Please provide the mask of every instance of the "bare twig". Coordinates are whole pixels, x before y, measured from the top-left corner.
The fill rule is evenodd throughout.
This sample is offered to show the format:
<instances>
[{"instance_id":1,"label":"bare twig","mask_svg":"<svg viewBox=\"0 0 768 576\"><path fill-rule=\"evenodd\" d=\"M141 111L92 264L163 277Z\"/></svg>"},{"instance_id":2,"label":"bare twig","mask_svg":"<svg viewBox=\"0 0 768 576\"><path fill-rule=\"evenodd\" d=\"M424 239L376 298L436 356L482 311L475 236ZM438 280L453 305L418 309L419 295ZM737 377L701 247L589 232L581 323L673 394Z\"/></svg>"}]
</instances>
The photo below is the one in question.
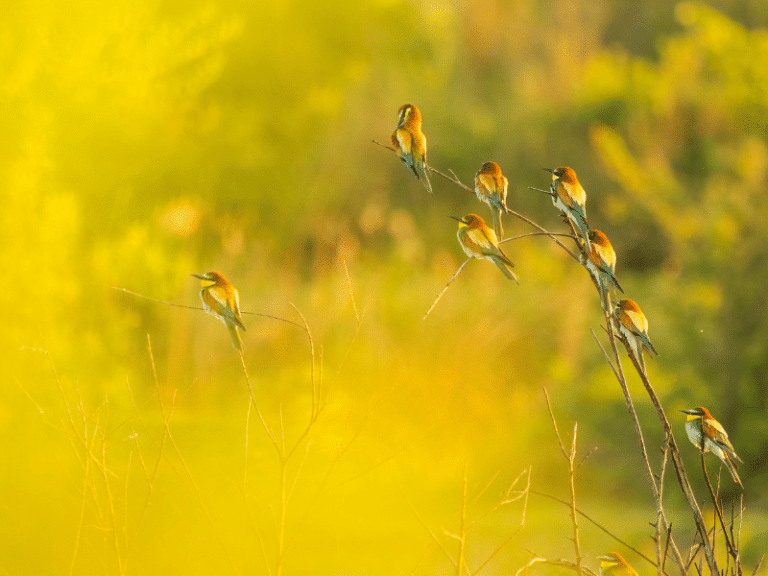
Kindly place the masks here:
<instances>
[{"instance_id":1,"label":"bare twig","mask_svg":"<svg viewBox=\"0 0 768 576\"><path fill-rule=\"evenodd\" d=\"M424 321L434 308L448 288L453 282L457 277L461 271L464 267L472 258L467 258L461 265L436 298L433 303L425 314L423 318Z\"/></svg>"},{"instance_id":2,"label":"bare twig","mask_svg":"<svg viewBox=\"0 0 768 576\"><path fill-rule=\"evenodd\" d=\"M703 433L700 449L700 457L704 476L713 504L717 518L720 522L725 540L727 551L734 560L737 570L737 574L741 573L740 563L738 550L734 546L728 533L728 528L725 523L723 518L722 511L715 492L712 487L706 466L704 447L704 441L705 437Z\"/></svg>"},{"instance_id":3,"label":"bare twig","mask_svg":"<svg viewBox=\"0 0 768 576\"><path fill-rule=\"evenodd\" d=\"M570 505L573 534L573 543L576 560L575 567L578 576L582 576L582 558L580 548L578 518L576 505L575 482L575 471L574 464L576 456L577 422L574 422L574 425L570 450L566 451L565 447L558 429L557 424L546 388L543 389L548 409L557 438L562 452L568 464L570 495Z\"/></svg>"},{"instance_id":4,"label":"bare twig","mask_svg":"<svg viewBox=\"0 0 768 576\"><path fill-rule=\"evenodd\" d=\"M606 329L613 354L614 362L613 364L607 353L593 331L593 335L607 362L613 371L622 390L630 417L634 427L638 441L645 472L653 494L657 515L657 522L661 520L661 529L666 533L671 534L664 510L661 489L654 478L653 471L647 453L643 432L629 390L624 373L620 355L616 343L613 320L610 311L606 305L603 310L606 324ZM682 573L686 572L685 563L671 535L669 544L673 552L673 557Z\"/></svg>"},{"instance_id":5,"label":"bare twig","mask_svg":"<svg viewBox=\"0 0 768 576\"><path fill-rule=\"evenodd\" d=\"M147 296L124 288L107 285L103 285L104 287L130 294L137 297L165 305L175 307L193 310L204 311L204 309L199 307L180 304L162 300ZM253 315L272 319L299 327L300 328L305 328L300 324L293 321L271 315L261 313L246 311L241 311L241 314Z\"/></svg>"}]
</instances>

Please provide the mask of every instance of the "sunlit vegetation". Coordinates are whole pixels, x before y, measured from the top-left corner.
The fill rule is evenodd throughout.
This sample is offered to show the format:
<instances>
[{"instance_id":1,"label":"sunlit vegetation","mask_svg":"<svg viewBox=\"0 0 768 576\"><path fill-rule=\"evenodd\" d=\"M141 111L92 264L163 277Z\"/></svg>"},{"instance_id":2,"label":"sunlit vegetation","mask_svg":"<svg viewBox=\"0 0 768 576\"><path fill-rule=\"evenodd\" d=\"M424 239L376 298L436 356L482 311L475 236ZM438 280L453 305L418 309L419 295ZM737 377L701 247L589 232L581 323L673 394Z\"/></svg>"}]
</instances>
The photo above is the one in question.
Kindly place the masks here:
<instances>
[{"instance_id":1,"label":"sunlit vegetation","mask_svg":"<svg viewBox=\"0 0 768 576\"><path fill-rule=\"evenodd\" d=\"M767 549L768 324L765 320L768 186L768 7L750 0L670 3L534 2L411 3L392 0L321 2L58 2L35 0L5 5L0 23L0 262L5 273L0 416L5 449L0 475L3 574L513 574L538 556L566 564L530 564L528 573L566 573L575 560L570 508L540 493L568 501L572 486L541 388L546 388L567 449L574 422L578 422L574 488L578 508L653 561L654 503L620 387L589 330L606 342L600 299L585 271L546 235L504 243L521 285L507 281L489 261L470 261L426 318L422 318L464 259L452 217L488 211L473 195L438 177L431 197L393 155L370 141L388 142L401 103L417 103L423 115L431 165L468 183L485 160L496 160L510 181L507 205L551 231L568 232L550 201L527 187L547 188L551 176L540 169L572 165L587 191L589 222L609 235L618 256L617 274L625 291L642 305L658 355L647 370L670 419L707 525L715 518L696 451L685 439L681 409L704 404L718 417L745 463L741 549L745 572L751 572ZM243 363L222 324L199 310L199 282L190 274L222 270L239 289L245 326ZM599 555L618 550L644 575L656 569L592 523L578 522L583 567L597 571ZM637 375L621 353L653 467L661 464L662 431ZM677 484L666 478L665 508L680 546L690 546L696 530ZM719 488L729 514L742 495L723 468ZM507 237L533 229L507 216ZM709 476L717 478L720 462L708 456Z\"/></svg>"}]
</instances>

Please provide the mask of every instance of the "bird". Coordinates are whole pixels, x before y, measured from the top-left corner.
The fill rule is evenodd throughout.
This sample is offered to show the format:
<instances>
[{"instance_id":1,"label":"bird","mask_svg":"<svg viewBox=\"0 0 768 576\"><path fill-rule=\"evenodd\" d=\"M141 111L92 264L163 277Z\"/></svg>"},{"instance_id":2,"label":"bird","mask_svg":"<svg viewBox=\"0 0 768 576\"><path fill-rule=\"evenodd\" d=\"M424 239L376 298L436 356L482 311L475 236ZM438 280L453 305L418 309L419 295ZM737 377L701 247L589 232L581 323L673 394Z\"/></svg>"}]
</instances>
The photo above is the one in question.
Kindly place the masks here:
<instances>
[{"instance_id":1,"label":"bird","mask_svg":"<svg viewBox=\"0 0 768 576\"><path fill-rule=\"evenodd\" d=\"M576 234L582 238L588 252L589 248L589 240L588 235L589 227L586 216L586 194L578 179L574 170L566 166L561 166L555 169L544 168L545 171L552 173L552 182L550 186L550 194L554 205L570 222Z\"/></svg>"},{"instance_id":2,"label":"bird","mask_svg":"<svg viewBox=\"0 0 768 576\"><path fill-rule=\"evenodd\" d=\"M610 284L623 293L623 290L615 277L616 253L606 235L598 229L589 230L588 236L590 243L590 249L582 255L582 261L593 276L598 284L602 303L606 310L608 309L608 284Z\"/></svg>"},{"instance_id":3,"label":"bird","mask_svg":"<svg viewBox=\"0 0 768 576\"><path fill-rule=\"evenodd\" d=\"M648 337L648 321L636 302L630 299L621 299L618 302L614 311L614 315L620 336L629 350L634 354L638 363L645 373L645 365L642 351L644 350L649 354L659 355Z\"/></svg>"},{"instance_id":4,"label":"bird","mask_svg":"<svg viewBox=\"0 0 768 576\"><path fill-rule=\"evenodd\" d=\"M731 474L733 481L743 489L743 485L738 475L736 461L744 463L736 453L723 427L711 414L706 408L700 407L680 410L688 416L685 427L687 435L692 444L705 454L710 451L725 464Z\"/></svg>"},{"instance_id":5,"label":"bird","mask_svg":"<svg viewBox=\"0 0 768 576\"><path fill-rule=\"evenodd\" d=\"M487 226L480 216L473 214L469 214L461 218L450 216L459 222L457 235L460 243L467 256L480 259L485 258L494 263L508 279L513 280L519 284L518 277L509 269L515 265L511 261L503 252L499 246L498 240L493 230Z\"/></svg>"},{"instance_id":6,"label":"bird","mask_svg":"<svg viewBox=\"0 0 768 576\"><path fill-rule=\"evenodd\" d=\"M638 576L638 574L620 554L615 552L611 552L603 556L597 558L600 560L600 570L599 572L601 576Z\"/></svg>"},{"instance_id":7,"label":"bird","mask_svg":"<svg viewBox=\"0 0 768 576\"><path fill-rule=\"evenodd\" d=\"M475 176L475 192L479 200L487 204L491 209L493 224L493 228L498 239L503 238L503 228L501 222L501 214L507 211L506 201L508 189L508 180L502 173L501 169L496 162L490 161L484 163Z\"/></svg>"},{"instance_id":8,"label":"bird","mask_svg":"<svg viewBox=\"0 0 768 576\"><path fill-rule=\"evenodd\" d=\"M391 137L391 141L399 157L417 178L422 180L427 191L431 194L432 189L428 174L427 164L427 142L422 130L422 119L420 111L415 105L407 103L401 106L398 111L398 123Z\"/></svg>"},{"instance_id":9,"label":"bird","mask_svg":"<svg viewBox=\"0 0 768 576\"><path fill-rule=\"evenodd\" d=\"M212 271L204 274L191 274L201 280L201 286L200 297L205 311L221 320L229 331L234 347L242 353L243 349L242 341L236 328L247 330L242 321L239 300L239 292L227 278L221 273Z\"/></svg>"}]
</instances>

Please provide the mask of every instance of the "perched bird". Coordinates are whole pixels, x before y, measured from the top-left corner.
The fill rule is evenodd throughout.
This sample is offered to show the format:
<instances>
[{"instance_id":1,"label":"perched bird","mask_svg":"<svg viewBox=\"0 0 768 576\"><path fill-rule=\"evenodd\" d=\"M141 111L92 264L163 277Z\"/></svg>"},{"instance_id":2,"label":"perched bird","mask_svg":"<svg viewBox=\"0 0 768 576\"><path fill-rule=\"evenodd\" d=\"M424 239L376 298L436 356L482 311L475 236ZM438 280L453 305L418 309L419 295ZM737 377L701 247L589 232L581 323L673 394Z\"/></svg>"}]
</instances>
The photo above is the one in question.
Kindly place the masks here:
<instances>
[{"instance_id":1,"label":"perched bird","mask_svg":"<svg viewBox=\"0 0 768 576\"><path fill-rule=\"evenodd\" d=\"M217 272L209 272L204 274L191 274L200 279L202 288L200 293L200 297L204 308L207 312L221 320L226 326L229 332L234 346L241 353L243 349L241 338L236 328L246 330L241 318L238 291L225 276Z\"/></svg>"},{"instance_id":2,"label":"perched bird","mask_svg":"<svg viewBox=\"0 0 768 576\"><path fill-rule=\"evenodd\" d=\"M619 284L615 276L616 254L610 242L604 233L599 230L594 229L589 231L588 237L590 241L590 249L582 255L582 260L595 279L600 289L601 300L606 310L608 306L608 283L623 293L623 290Z\"/></svg>"},{"instance_id":3,"label":"perched bird","mask_svg":"<svg viewBox=\"0 0 768 576\"><path fill-rule=\"evenodd\" d=\"M614 315L620 336L624 342L628 349L632 351L641 367L645 372L645 365L642 351L644 350L648 353L658 354L648 337L648 323L645 316L637 304L632 299L623 299L618 302L614 311Z\"/></svg>"},{"instance_id":4,"label":"perched bird","mask_svg":"<svg viewBox=\"0 0 768 576\"><path fill-rule=\"evenodd\" d=\"M599 574L602 576L638 576L638 574L620 554L615 552L612 552L597 558L601 561Z\"/></svg>"},{"instance_id":5,"label":"perched bird","mask_svg":"<svg viewBox=\"0 0 768 576\"><path fill-rule=\"evenodd\" d=\"M728 438L727 434L721 424L715 420L707 409L702 406L690 409L680 410L688 416L685 428L689 440L703 453L711 452L725 464L731 474L733 481L743 489L743 485L738 475L736 461L744 463L736 453Z\"/></svg>"},{"instance_id":6,"label":"perched bird","mask_svg":"<svg viewBox=\"0 0 768 576\"><path fill-rule=\"evenodd\" d=\"M477 172L475 176L475 192L479 200L487 204L491 210L494 230L498 239L503 238L503 228L501 222L501 214L507 212L506 202L508 187L508 180L502 173L501 169L497 163L490 161L483 164L481 168Z\"/></svg>"},{"instance_id":7,"label":"perched bird","mask_svg":"<svg viewBox=\"0 0 768 576\"><path fill-rule=\"evenodd\" d=\"M457 235L460 243L467 256L480 259L485 258L494 263L508 279L519 283L517 276L509 269L515 265L511 261L500 249L496 235L492 229L487 226L482 218L474 214L469 214L463 218L451 217L459 222L459 227Z\"/></svg>"},{"instance_id":8,"label":"perched bird","mask_svg":"<svg viewBox=\"0 0 768 576\"><path fill-rule=\"evenodd\" d=\"M399 109L397 126L391 137L391 141L399 157L412 172L417 179L422 179L427 192L432 193L432 188L429 180L426 162L427 146L426 138L422 131L422 120L420 110L413 104L404 104Z\"/></svg>"},{"instance_id":9,"label":"perched bird","mask_svg":"<svg viewBox=\"0 0 768 576\"><path fill-rule=\"evenodd\" d=\"M587 222L585 205L586 201L586 194L575 173L570 167L562 166L555 169L544 169L552 174L552 182L550 186L550 192L553 204L570 222L576 233L585 242L587 251L589 251L589 240L588 236L589 226Z\"/></svg>"}]
</instances>

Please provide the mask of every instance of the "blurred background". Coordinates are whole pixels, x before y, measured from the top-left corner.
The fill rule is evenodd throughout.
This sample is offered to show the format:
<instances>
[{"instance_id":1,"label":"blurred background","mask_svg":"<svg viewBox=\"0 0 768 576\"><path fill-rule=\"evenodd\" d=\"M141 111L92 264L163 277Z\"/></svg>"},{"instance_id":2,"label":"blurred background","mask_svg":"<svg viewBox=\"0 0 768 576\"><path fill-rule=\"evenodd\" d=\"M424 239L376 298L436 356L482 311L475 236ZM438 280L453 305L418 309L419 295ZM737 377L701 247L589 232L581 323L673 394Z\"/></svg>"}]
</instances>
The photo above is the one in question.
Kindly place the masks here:
<instances>
[{"instance_id":1,"label":"blurred background","mask_svg":"<svg viewBox=\"0 0 768 576\"><path fill-rule=\"evenodd\" d=\"M2 574L455 574L460 553L470 573L510 574L536 555L573 558L569 509L538 494L498 507L513 484L567 499L567 473L541 391L546 387L566 442L578 421L577 499L579 508L652 558L654 507L619 386L589 331L605 342L598 296L586 272L546 237L526 237L504 245L522 282L512 286L489 262L471 261L425 320L424 314L464 259L450 215L488 212L473 196L435 176L430 197L394 155L371 141L389 142L401 103L420 106L431 165L469 184L483 161L496 160L510 180L509 206L553 231L566 231L548 198L527 189L549 185L542 167L572 166L587 191L589 224L607 233L618 254L617 277L645 312L659 357L649 363L650 377L666 406L700 501L707 500L697 453L685 438L681 408L706 405L724 425L745 464L742 554L749 572L767 548L768 358L768 227L768 4L757 0L597 2L587 0L436 2L373 0L237 2L118 0L109 3L34 1L6 5L0 25L0 257L5 274L0 425L5 442L0 475ZM198 308L199 284L191 272L223 271L239 289L243 312L271 315L310 326L314 357L304 330L283 321L245 313L245 364L262 419L251 409L245 372L222 324L204 313L136 296ZM596 556L617 549L643 574L654 568L584 520L581 536L586 565L597 568ZM661 429L636 374L628 377L656 469L660 464ZM690 545L692 522L672 476L667 476L667 510L680 546ZM732 504L740 495L723 470L721 491ZM522 221L506 219L507 236L531 231ZM711 476L720 462L708 457Z\"/></svg>"}]
</instances>

